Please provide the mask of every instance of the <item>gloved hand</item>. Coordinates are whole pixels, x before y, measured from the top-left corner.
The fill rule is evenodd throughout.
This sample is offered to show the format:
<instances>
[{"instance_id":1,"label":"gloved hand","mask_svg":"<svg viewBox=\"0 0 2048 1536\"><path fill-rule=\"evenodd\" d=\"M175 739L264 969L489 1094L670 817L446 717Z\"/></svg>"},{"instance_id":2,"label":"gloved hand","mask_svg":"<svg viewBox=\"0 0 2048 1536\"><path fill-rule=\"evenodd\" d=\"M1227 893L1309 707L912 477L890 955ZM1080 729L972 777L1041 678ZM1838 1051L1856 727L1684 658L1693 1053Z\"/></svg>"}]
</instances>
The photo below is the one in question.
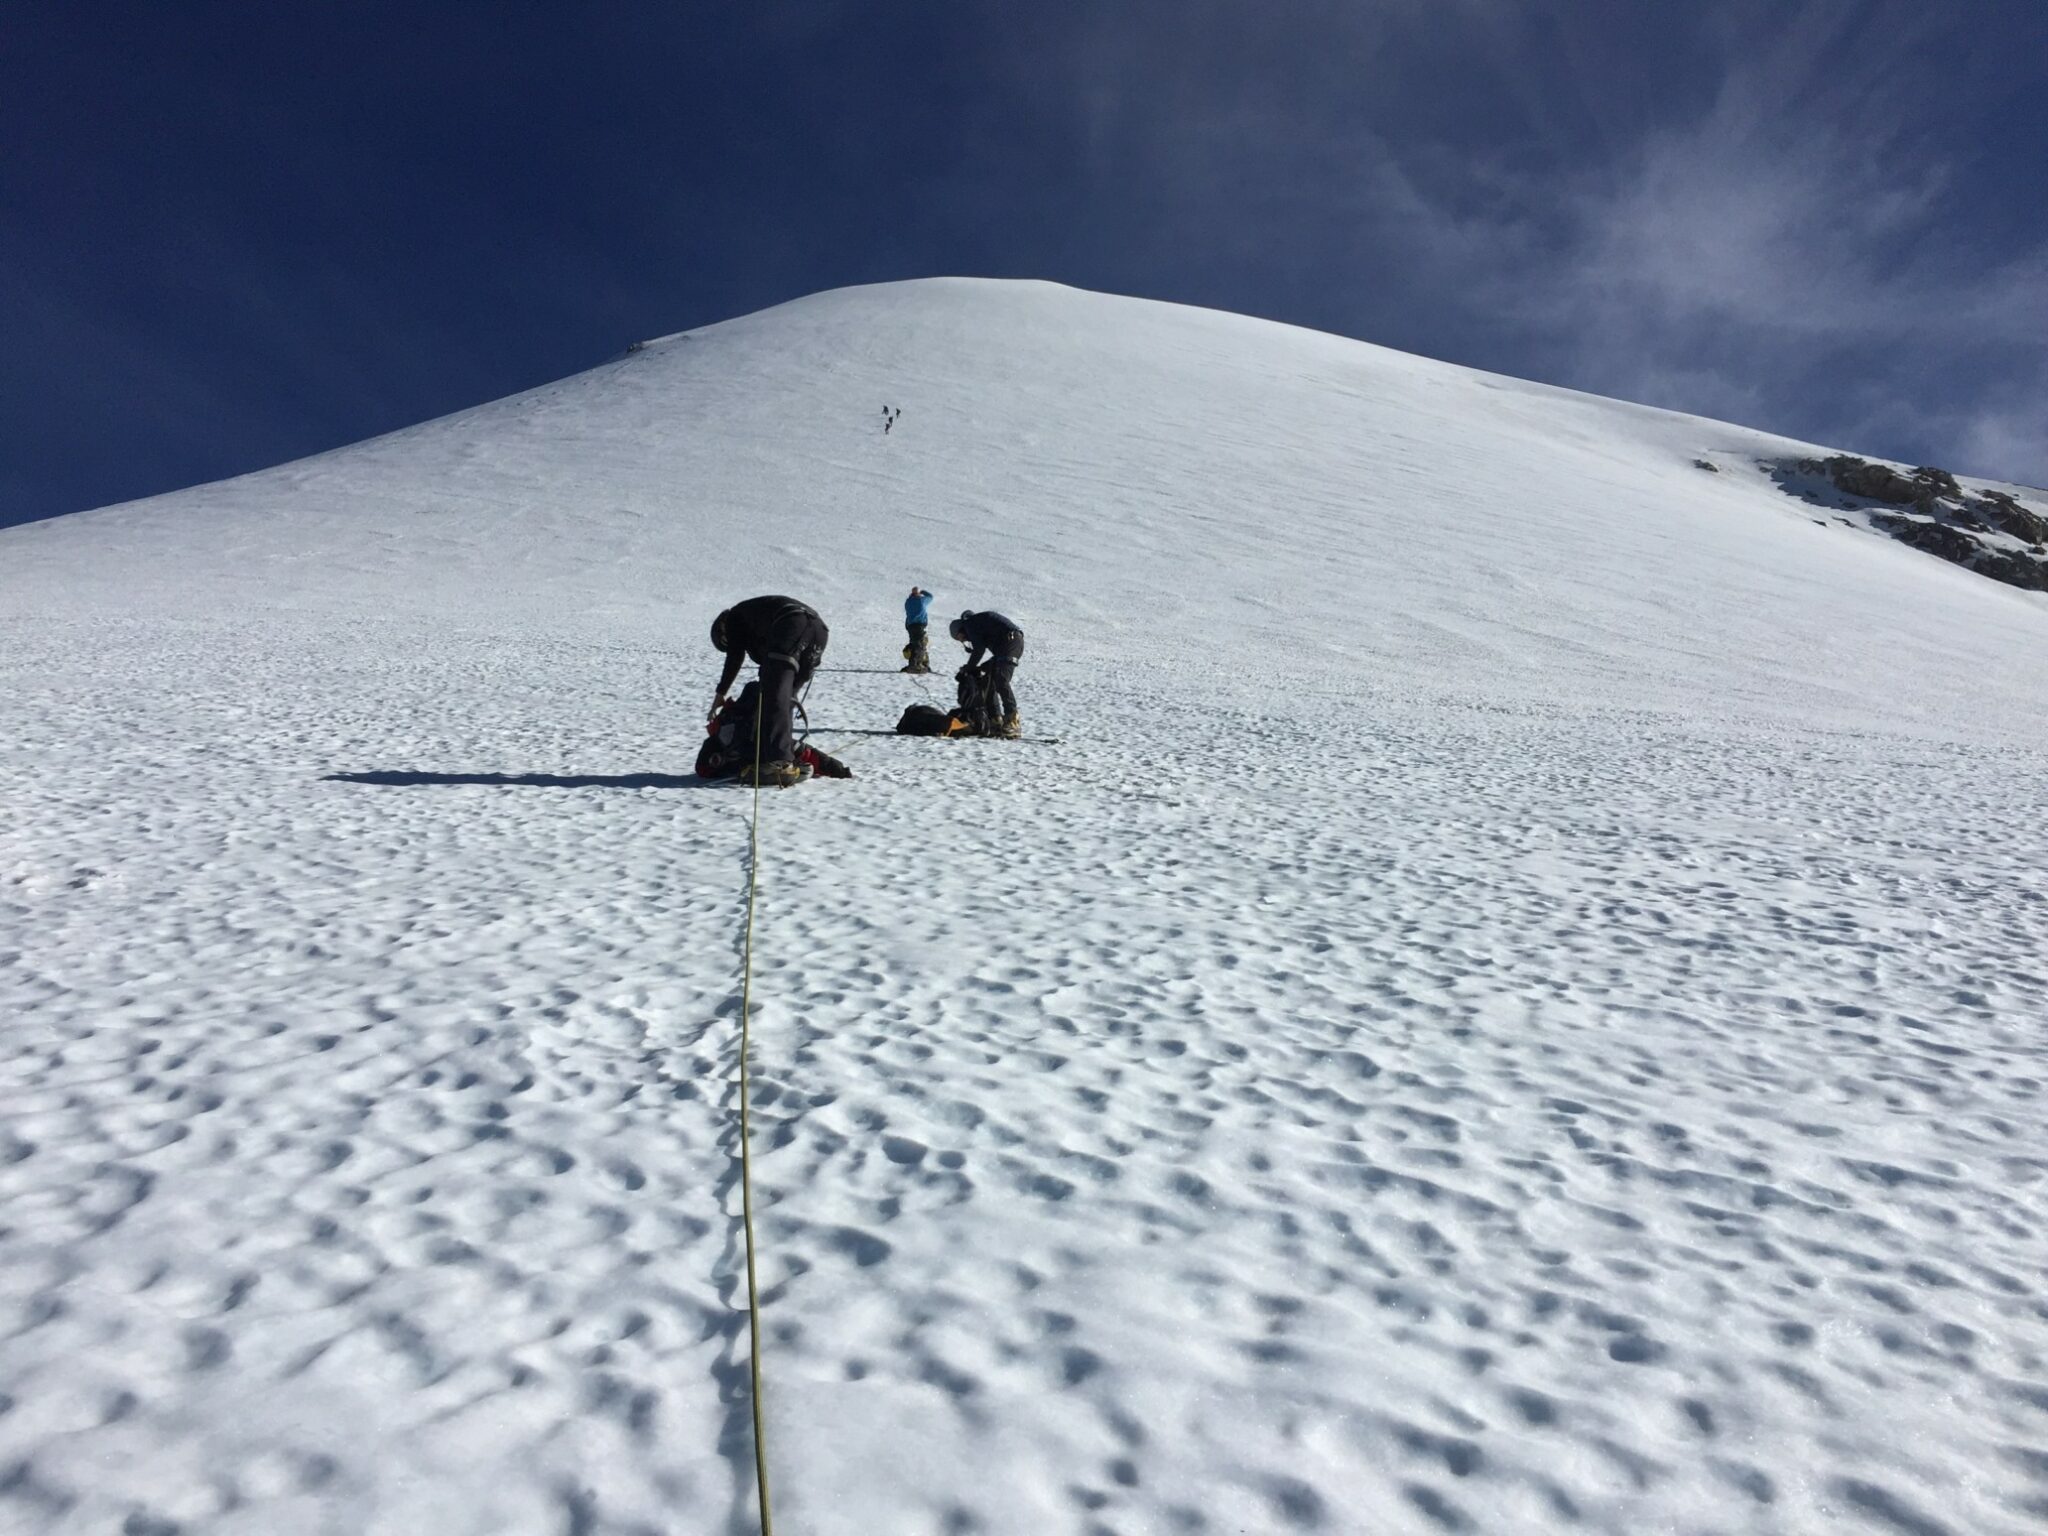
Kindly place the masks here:
<instances>
[{"instance_id":1,"label":"gloved hand","mask_svg":"<svg viewBox=\"0 0 2048 1536\"><path fill-rule=\"evenodd\" d=\"M730 701L728 695L721 693L715 697L707 718L707 722L715 721L719 713Z\"/></svg>"}]
</instances>

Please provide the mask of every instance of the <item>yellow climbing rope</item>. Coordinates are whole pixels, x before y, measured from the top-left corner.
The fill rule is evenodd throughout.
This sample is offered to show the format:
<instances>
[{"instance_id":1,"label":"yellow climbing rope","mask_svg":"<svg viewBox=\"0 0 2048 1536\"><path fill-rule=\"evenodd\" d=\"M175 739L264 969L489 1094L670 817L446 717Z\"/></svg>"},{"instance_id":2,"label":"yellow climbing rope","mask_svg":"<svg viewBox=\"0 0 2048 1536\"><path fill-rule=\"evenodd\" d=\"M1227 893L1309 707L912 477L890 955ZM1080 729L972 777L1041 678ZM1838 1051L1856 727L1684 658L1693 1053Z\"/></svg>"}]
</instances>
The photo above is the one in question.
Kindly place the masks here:
<instances>
[{"instance_id":1,"label":"yellow climbing rope","mask_svg":"<svg viewBox=\"0 0 2048 1536\"><path fill-rule=\"evenodd\" d=\"M760 1310L751 1178L749 1093L750 997L752 944L758 869L758 830L760 817L761 709L757 704L746 923L743 950L742 1008L739 1048L739 1090L743 1212L749 1313L750 1365L753 1435L762 1536L773 1536L763 1414Z\"/></svg>"}]
</instances>

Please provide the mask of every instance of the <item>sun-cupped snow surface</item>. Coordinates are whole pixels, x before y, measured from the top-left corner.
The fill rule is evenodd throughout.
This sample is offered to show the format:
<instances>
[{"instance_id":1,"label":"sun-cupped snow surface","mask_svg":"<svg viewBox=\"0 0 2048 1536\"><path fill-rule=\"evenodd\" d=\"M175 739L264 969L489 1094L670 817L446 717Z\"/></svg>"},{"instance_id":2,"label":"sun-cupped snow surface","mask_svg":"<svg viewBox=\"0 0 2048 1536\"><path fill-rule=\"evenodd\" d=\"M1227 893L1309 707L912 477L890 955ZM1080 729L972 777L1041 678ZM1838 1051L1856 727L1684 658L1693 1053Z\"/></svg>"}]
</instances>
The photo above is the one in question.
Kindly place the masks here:
<instances>
[{"instance_id":1,"label":"sun-cupped snow surface","mask_svg":"<svg viewBox=\"0 0 2048 1536\"><path fill-rule=\"evenodd\" d=\"M857 776L763 796L752 996L768 1458L784 1532L2033 1532L2048 1518L2048 827L2048 604L1861 531L1817 524L1759 468L1807 445L1458 369L1268 323L1033 284L927 282L832 293L649 346L550 388L245 479L0 534L0 1531L731 1533L755 1528L734 1076L752 797L689 776L715 671L708 619L738 596L791 591L834 627L808 713ZM895 674L910 584L1022 623L1024 744L870 737L948 682Z\"/></svg>"}]
</instances>

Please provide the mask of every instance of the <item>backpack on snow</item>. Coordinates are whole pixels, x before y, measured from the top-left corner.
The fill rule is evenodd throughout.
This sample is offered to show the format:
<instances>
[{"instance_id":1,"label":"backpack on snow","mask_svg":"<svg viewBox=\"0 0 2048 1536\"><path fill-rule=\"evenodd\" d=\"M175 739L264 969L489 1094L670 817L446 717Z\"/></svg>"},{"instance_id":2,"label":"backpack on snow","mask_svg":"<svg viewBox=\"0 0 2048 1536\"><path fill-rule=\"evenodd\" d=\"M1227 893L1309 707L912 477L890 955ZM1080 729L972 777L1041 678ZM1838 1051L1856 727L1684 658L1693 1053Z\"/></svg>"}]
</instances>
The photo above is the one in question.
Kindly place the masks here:
<instances>
[{"instance_id":1,"label":"backpack on snow","mask_svg":"<svg viewBox=\"0 0 2048 1536\"><path fill-rule=\"evenodd\" d=\"M699 777L710 780L733 778L752 765L756 750L756 717L761 699L757 682L750 682L715 716L695 764ZM843 762L799 739L793 755L797 766L817 778L851 778L851 772ZM793 723L808 728L806 714L800 701L792 704Z\"/></svg>"},{"instance_id":2,"label":"backpack on snow","mask_svg":"<svg viewBox=\"0 0 2048 1536\"><path fill-rule=\"evenodd\" d=\"M941 711L932 705L914 704L905 710L896 727L896 734L926 736L962 736L995 737L1002 735L1003 716L993 678L982 669L963 666L957 673L958 703L952 711Z\"/></svg>"},{"instance_id":3,"label":"backpack on snow","mask_svg":"<svg viewBox=\"0 0 2048 1536\"><path fill-rule=\"evenodd\" d=\"M894 728L897 734L917 736L941 736L949 734L953 723L951 715L930 705L921 703L908 706Z\"/></svg>"},{"instance_id":4,"label":"backpack on snow","mask_svg":"<svg viewBox=\"0 0 2048 1536\"><path fill-rule=\"evenodd\" d=\"M956 675L958 686L958 703L951 715L960 724L954 733L982 737L1000 737L1004 718L993 676L984 668L963 667Z\"/></svg>"},{"instance_id":5,"label":"backpack on snow","mask_svg":"<svg viewBox=\"0 0 2048 1536\"><path fill-rule=\"evenodd\" d=\"M756 719L760 704L759 682L749 681L734 698L721 708L710 724L707 737L697 756L696 772L702 779L732 778L753 762L756 749Z\"/></svg>"}]
</instances>

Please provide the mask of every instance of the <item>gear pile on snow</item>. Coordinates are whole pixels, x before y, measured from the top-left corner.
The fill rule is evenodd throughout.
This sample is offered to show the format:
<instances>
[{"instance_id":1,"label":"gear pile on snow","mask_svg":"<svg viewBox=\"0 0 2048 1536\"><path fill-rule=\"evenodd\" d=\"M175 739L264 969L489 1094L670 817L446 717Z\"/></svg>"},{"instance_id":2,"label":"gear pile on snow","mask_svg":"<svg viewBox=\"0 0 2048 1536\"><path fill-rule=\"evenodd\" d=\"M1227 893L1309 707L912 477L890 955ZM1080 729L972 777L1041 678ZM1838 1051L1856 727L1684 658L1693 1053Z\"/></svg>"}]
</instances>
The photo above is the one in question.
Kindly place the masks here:
<instances>
[{"instance_id":1,"label":"gear pile on snow","mask_svg":"<svg viewBox=\"0 0 2048 1536\"><path fill-rule=\"evenodd\" d=\"M926 704L914 704L905 709L896 726L897 735L1015 739L1021 726L1016 716L1006 716L1000 705L994 680L983 667L963 666L956 674L958 703L948 712Z\"/></svg>"},{"instance_id":2,"label":"gear pile on snow","mask_svg":"<svg viewBox=\"0 0 2048 1536\"><path fill-rule=\"evenodd\" d=\"M696 762L696 774L707 780L737 778L750 783L757 749L756 715L760 706L761 691L758 682L750 681L713 717ZM804 777L851 778L851 771L842 762L803 743L796 748L793 760L778 777L763 773L762 783L782 785L798 782Z\"/></svg>"}]
</instances>

